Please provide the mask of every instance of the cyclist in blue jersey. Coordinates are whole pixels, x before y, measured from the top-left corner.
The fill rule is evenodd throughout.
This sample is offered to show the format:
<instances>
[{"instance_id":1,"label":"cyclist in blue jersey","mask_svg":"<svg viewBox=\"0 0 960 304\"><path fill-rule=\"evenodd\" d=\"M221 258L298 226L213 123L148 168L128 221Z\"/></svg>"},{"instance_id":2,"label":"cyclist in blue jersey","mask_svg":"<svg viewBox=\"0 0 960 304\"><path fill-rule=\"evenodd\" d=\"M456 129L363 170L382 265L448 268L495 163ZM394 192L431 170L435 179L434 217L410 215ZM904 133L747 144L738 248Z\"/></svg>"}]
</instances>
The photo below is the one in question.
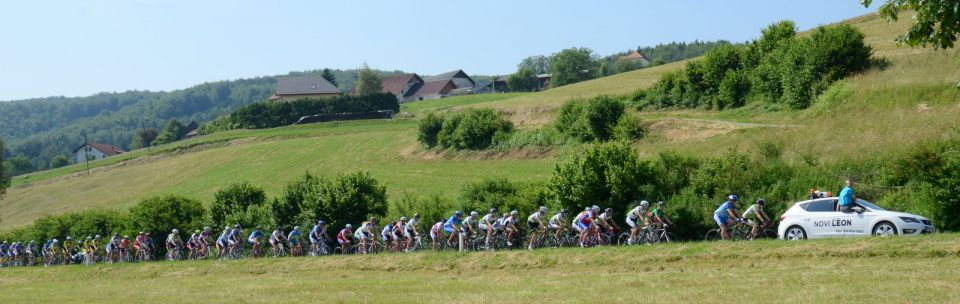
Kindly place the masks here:
<instances>
[{"instance_id":1,"label":"cyclist in blue jersey","mask_svg":"<svg viewBox=\"0 0 960 304\"><path fill-rule=\"evenodd\" d=\"M450 235L449 236L447 242L447 246L453 247L453 241L460 231L460 227L462 223L462 212L458 210L455 214L448 219L443 225L443 230Z\"/></svg>"},{"instance_id":2,"label":"cyclist in blue jersey","mask_svg":"<svg viewBox=\"0 0 960 304\"><path fill-rule=\"evenodd\" d=\"M302 254L302 249L300 246L300 239L302 235L299 226L295 226L287 236L287 240L290 245L291 251L291 256L298 256Z\"/></svg>"},{"instance_id":3,"label":"cyclist in blue jersey","mask_svg":"<svg viewBox=\"0 0 960 304\"><path fill-rule=\"evenodd\" d=\"M260 238L262 238L264 234L263 233L260 226L257 226L250 234L247 239L248 244L252 245L253 253L255 257L259 256L261 245Z\"/></svg>"},{"instance_id":4,"label":"cyclist in blue jersey","mask_svg":"<svg viewBox=\"0 0 960 304\"><path fill-rule=\"evenodd\" d=\"M730 229L732 225L743 222L743 220L739 214L737 204L739 197L735 194L728 196L728 200L721 205L714 213L714 219L720 228L721 230L721 237L726 240L731 238Z\"/></svg>"}]
</instances>

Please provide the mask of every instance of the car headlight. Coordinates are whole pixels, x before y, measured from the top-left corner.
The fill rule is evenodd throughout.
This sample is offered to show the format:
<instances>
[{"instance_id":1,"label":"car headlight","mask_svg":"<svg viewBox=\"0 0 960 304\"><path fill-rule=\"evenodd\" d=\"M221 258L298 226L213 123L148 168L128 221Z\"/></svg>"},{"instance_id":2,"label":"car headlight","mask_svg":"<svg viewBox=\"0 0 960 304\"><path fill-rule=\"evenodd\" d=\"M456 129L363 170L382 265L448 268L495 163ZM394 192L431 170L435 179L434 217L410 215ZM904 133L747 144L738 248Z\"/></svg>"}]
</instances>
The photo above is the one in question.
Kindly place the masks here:
<instances>
[{"instance_id":1,"label":"car headlight","mask_svg":"<svg viewBox=\"0 0 960 304\"><path fill-rule=\"evenodd\" d=\"M918 219L910 217L898 217L902 220L907 223L920 223Z\"/></svg>"}]
</instances>

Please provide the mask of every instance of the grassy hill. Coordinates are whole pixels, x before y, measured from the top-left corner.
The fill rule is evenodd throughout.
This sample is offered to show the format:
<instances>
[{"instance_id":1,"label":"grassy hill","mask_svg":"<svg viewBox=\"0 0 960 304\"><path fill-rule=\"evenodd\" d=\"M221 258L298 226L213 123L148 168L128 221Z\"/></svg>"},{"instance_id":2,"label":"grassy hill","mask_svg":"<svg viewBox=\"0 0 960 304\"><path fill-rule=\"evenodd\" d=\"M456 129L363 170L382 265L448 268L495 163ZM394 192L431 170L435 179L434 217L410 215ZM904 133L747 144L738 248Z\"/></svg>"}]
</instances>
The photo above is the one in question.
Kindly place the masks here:
<instances>
[{"instance_id":1,"label":"grassy hill","mask_svg":"<svg viewBox=\"0 0 960 304\"><path fill-rule=\"evenodd\" d=\"M938 234L919 237L909 237L822 240L798 242L770 241L706 243L678 243L654 246L581 249L574 248L510 252L393 254L376 256L338 256L226 261L202 261L80 266L39 267L2 269L0 279L0 302L20 302L26 299L59 302L131 301L154 302L184 302L273 303L278 301L296 303L341 302L388 303L458 302L515 303L548 302L594 302L600 299L616 302L637 302L641 299L658 303L727 303L739 301L789 303L827 302L832 303L955 303L960 301L960 289L955 288L955 282L960 279L960 234Z\"/></svg>"},{"instance_id":2,"label":"grassy hill","mask_svg":"<svg viewBox=\"0 0 960 304\"><path fill-rule=\"evenodd\" d=\"M409 119L322 124L271 129L234 131L155 148L96 163L89 177L80 165L18 177L0 205L0 228L26 224L41 215L96 207L125 208L150 195L174 193L210 202L215 191L235 181L246 180L264 186L270 196L306 170L319 174L364 169L386 184L392 200L406 194L417 196L439 195L453 197L464 183L495 175L517 180L546 180L554 167L556 151L467 152L424 152L415 141L416 118ZM892 25L872 14L846 21L862 30L879 58L885 58L890 65L855 75L831 87L811 108L801 111L768 111L752 106L720 112L695 110L643 112L638 114L649 123L650 135L634 145L646 158L666 150L694 156L712 156L731 148L753 149L758 142L778 142L784 146L784 158L794 163L812 159L825 166L839 160L855 160L903 152L918 143L936 138L956 136L960 126L960 91L952 87L960 77L960 51L898 48L892 40L906 29L908 17ZM465 96L403 105L403 110L419 116L430 111L455 111L467 107L492 107L506 111L521 129L538 127L550 123L560 105L567 100L605 94L625 94L653 84L661 73L681 68L682 62L648 68L536 93Z\"/></svg>"}]
</instances>

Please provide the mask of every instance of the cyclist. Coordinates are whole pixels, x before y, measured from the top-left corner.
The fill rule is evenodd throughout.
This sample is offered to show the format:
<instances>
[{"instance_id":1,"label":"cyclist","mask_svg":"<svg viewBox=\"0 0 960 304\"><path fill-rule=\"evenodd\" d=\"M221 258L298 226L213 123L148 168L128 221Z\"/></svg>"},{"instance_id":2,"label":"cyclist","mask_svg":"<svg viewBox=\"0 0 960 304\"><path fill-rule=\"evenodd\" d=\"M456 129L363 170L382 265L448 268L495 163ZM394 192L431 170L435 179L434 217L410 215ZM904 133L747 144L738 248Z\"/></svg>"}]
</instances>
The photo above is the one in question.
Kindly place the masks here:
<instances>
[{"instance_id":1,"label":"cyclist","mask_svg":"<svg viewBox=\"0 0 960 304\"><path fill-rule=\"evenodd\" d=\"M445 221L441 220L434 224L431 228L430 232L430 236L432 241L432 249L436 252L438 245L439 241L443 236L442 234L444 222Z\"/></svg>"},{"instance_id":2,"label":"cyclist","mask_svg":"<svg viewBox=\"0 0 960 304\"><path fill-rule=\"evenodd\" d=\"M556 232L554 234L556 242L559 244L561 234L565 231L565 226L561 224L565 219L568 213L567 209L562 209L556 214L550 218L549 223L550 229L552 229Z\"/></svg>"},{"instance_id":3,"label":"cyclist","mask_svg":"<svg viewBox=\"0 0 960 304\"><path fill-rule=\"evenodd\" d=\"M209 244L211 243L211 239L210 239L212 231L210 227L204 227L199 237L199 243L200 247L199 254L201 257L206 258L209 256Z\"/></svg>"},{"instance_id":4,"label":"cyclist","mask_svg":"<svg viewBox=\"0 0 960 304\"><path fill-rule=\"evenodd\" d=\"M72 238L68 236L65 240L63 244L62 252L64 261L65 264L69 264L71 253L70 251L73 249L74 245Z\"/></svg>"},{"instance_id":5,"label":"cyclist","mask_svg":"<svg viewBox=\"0 0 960 304\"><path fill-rule=\"evenodd\" d=\"M197 229L189 236L186 245L189 251L188 257L193 258L199 258L200 254L199 253L201 245L200 246L201 240L201 230Z\"/></svg>"},{"instance_id":6,"label":"cyclist","mask_svg":"<svg viewBox=\"0 0 960 304\"><path fill-rule=\"evenodd\" d=\"M528 246L528 250L533 250L534 243L537 238L537 234L538 232L542 234L546 232L545 231L546 226L541 219L547 214L548 210L546 206L540 206L539 210L531 214L527 219L527 226L530 233L529 243Z\"/></svg>"},{"instance_id":7,"label":"cyclist","mask_svg":"<svg viewBox=\"0 0 960 304\"><path fill-rule=\"evenodd\" d=\"M357 230L354 235L355 239L358 239L359 251L362 254L367 254L368 249L372 248L374 240L373 238L376 225L376 218L371 217L368 221L363 222Z\"/></svg>"},{"instance_id":8,"label":"cyclist","mask_svg":"<svg viewBox=\"0 0 960 304\"><path fill-rule=\"evenodd\" d=\"M312 252L310 253L315 254L319 252L322 244L327 239L326 228L326 224L323 220L319 220L317 225L313 226L309 234L309 239L311 243Z\"/></svg>"},{"instance_id":9,"label":"cyclist","mask_svg":"<svg viewBox=\"0 0 960 304\"><path fill-rule=\"evenodd\" d=\"M86 263L89 264L95 262L95 249L96 247L94 242L93 237L88 235L86 239L83 244L83 251L84 255L83 256L87 259Z\"/></svg>"},{"instance_id":10,"label":"cyclist","mask_svg":"<svg viewBox=\"0 0 960 304\"><path fill-rule=\"evenodd\" d=\"M273 251L275 257L279 256L281 251L281 247L283 246L283 242L285 239L285 235L282 230L278 227L278 228L274 229L268 239Z\"/></svg>"},{"instance_id":11,"label":"cyclist","mask_svg":"<svg viewBox=\"0 0 960 304\"><path fill-rule=\"evenodd\" d=\"M630 237L627 244L632 245L640 230L648 229L651 222L649 208L649 202L643 199L638 205L628 212L626 219L627 224L631 227Z\"/></svg>"},{"instance_id":12,"label":"cyclist","mask_svg":"<svg viewBox=\"0 0 960 304\"><path fill-rule=\"evenodd\" d=\"M416 227L418 223L419 225L420 219L420 213L415 213L412 219L411 219L405 224L404 231L404 235L407 239L406 250L409 250L413 243L412 243L415 237L419 237L419 233Z\"/></svg>"},{"instance_id":13,"label":"cyclist","mask_svg":"<svg viewBox=\"0 0 960 304\"><path fill-rule=\"evenodd\" d=\"M395 241L395 249L397 252L401 251L406 243L405 234L405 230L407 219L406 217L401 217L398 222L397 221L392 230L392 236Z\"/></svg>"},{"instance_id":14,"label":"cyclist","mask_svg":"<svg viewBox=\"0 0 960 304\"><path fill-rule=\"evenodd\" d=\"M302 254L302 249L300 243L300 239L302 235L299 226L295 226L287 236L287 240L290 245L292 253L291 256L298 256Z\"/></svg>"},{"instance_id":15,"label":"cyclist","mask_svg":"<svg viewBox=\"0 0 960 304\"><path fill-rule=\"evenodd\" d=\"M259 257L262 249L261 244L260 238L262 238L263 234L261 226L257 226L250 234L247 239L248 244L252 245L252 248L254 257Z\"/></svg>"},{"instance_id":16,"label":"cyclist","mask_svg":"<svg viewBox=\"0 0 960 304\"><path fill-rule=\"evenodd\" d=\"M129 236L125 235L121 241L119 245L119 249L120 257L123 260L129 260L129 255L128 251L130 240L129 241Z\"/></svg>"},{"instance_id":17,"label":"cyclist","mask_svg":"<svg viewBox=\"0 0 960 304\"><path fill-rule=\"evenodd\" d=\"M594 208L588 208L576 216L572 225L573 228L578 231L580 235L579 239L579 243L581 247L586 247L585 242L589 233L593 231L594 223L596 216L596 210L600 208L594 205Z\"/></svg>"},{"instance_id":18,"label":"cyclist","mask_svg":"<svg viewBox=\"0 0 960 304\"><path fill-rule=\"evenodd\" d=\"M344 229L340 230L337 236L337 240L341 247L341 253L346 254L351 245L351 241L353 237L353 233L351 232L352 226L351 224L346 224Z\"/></svg>"},{"instance_id":19,"label":"cyclist","mask_svg":"<svg viewBox=\"0 0 960 304\"><path fill-rule=\"evenodd\" d=\"M233 252L239 253L243 248L243 232L239 224L235 224L228 239L229 250Z\"/></svg>"},{"instance_id":20,"label":"cyclist","mask_svg":"<svg viewBox=\"0 0 960 304\"><path fill-rule=\"evenodd\" d=\"M493 234L496 229L496 225L495 224L499 222L498 219L497 208L492 208L489 213L482 217L478 224L479 229L486 231L486 238L485 243L486 247L491 248L491 239Z\"/></svg>"},{"instance_id":21,"label":"cyclist","mask_svg":"<svg viewBox=\"0 0 960 304\"><path fill-rule=\"evenodd\" d=\"M385 225L381 231L380 235L385 247L391 250L393 249L393 243L395 240L394 227L395 229L396 222L392 222Z\"/></svg>"},{"instance_id":22,"label":"cyclist","mask_svg":"<svg viewBox=\"0 0 960 304\"><path fill-rule=\"evenodd\" d=\"M447 240L447 244L449 247L453 247L453 239L457 236L461 229L462 221L462 212L458 209L453 216L446 220L443 225L443 230L450 235Z\"/></svg>"},{"instance_id":23,"label":"cyclist","mask_svg":"<svg viewBox=\"0 0 960 304\"><path fill-rule=\"evenodd\" d=\"M231 230L229 226L225 226L224 230L222 232L218 238L215 244L217 251L219 259L223 259L228 248L229 242L231 235Z\"/></svg>"},{"instance_id":24,"label":"cyclist","mask_svg":"<svg viewBox=\"0 0 960 304\"><path fill-rule=\"evenodd\" d=\"M477 211L472 211L469 216L465 217L463 221L461 231L467 233L467 237L471 238L476 235L476 227L479 221L479 215Z\"/></svg>"},{"instance_id":25,"label":"cyclist","mask_svg":"<svg viewBox=\"0 0 960 304\"><path fill-rule=\"evenodd\" d=\"M662 201L658 201L657 208L652 211L651 214L653 222L656 223L659 229L665 229L670 226L673 226L673 224L669 217L666 214L664 210L665 208L665 203Z\"/></svg>"},{"instance_id":26,"label":"cyclist","mask_svg":"<svg viewBox=\"0 0 960 304\"><path fill-rule=\"evenodd\" d=\"M35 263L37 255L39 254L37 245L35 241L31 240L24 248L24 251L28 259L28 263L27 265L31 266Z\"/></svg>"},{"instance_id":27,"label":"cyclist","mask_svg":"<svg viewBox=\"0 0 960 304\"><path fill-rule=\"evenodd\" d=\"M5 257L7 256L7 253L10 248L10 245L6 242L8 241L3 241L0 245L0 267L3 267L6 263Z\"/></svg>"},{"instance_id":28,"label":"cyclist","mask_svg":"<svg viewBox=\"0 0 960 304\"><path fill-rule=\"evenodd\" d=\"M114 259L114 254L119 254L119 247L121 239L119 233L115 233L115 235L111 238L106 247L106 251L108 262L115 262L119 258Z\"/></svg>"},{"instance_id":29,"label":"cyclist","mask_svg":"<svg viewBox=\"0 0 960 304\"><path fill-rule=\"evenodd\" d=\"M502 226L506 233L507 239L507 246L510 247L514 245L512 243L514 234L518 229L516 225L519 221L519 216L517 210L512 210L509 214L504 216L503 222Z\"/></svg>"},{"instance_id":30,"label":"cyclist","mask_svg":"<svg viewBox=\"0 0 960 304\"><path fill-rule=\"evenodd\" d=\"M136 236L133 244L135 252L139 256L140 253L142 249L142 245L144 241L144 232L140 231L137 236Z\"/></svg>"},{"instance_id":31,"label":"cyclist","mask_svg":"<svg viewBox=\"0 0 960 304\"><path fill-rule=\"evenodd\" d=\"M53 240L49 242L46 246L45 259L45 265L49 265L50 264L55 260L55 256L59 253L59 243L58 239L53 239Z\"/></svg>"},{"instance_id":32,"label":"cyclist","mask_svg":"<svg viewBox=\"0 0 960 304\"><path fill-rule=\"evenodd\" d=\"M144 245L146 254L145 254L148 259L152 259L153 255L152 254L155 249L154 244L154 242L149 232L148 232L144 234Z\"/></svg>"},{"instance_id":33,"label":"cyclist","mask_svg":"<svg viewBox=\"0 0 960 304\"><path fill-rule=\"evenodd\" d=\"M602 233L611 235L615 236L620 230L620 227L615 223L614 216L614 212L612 208L606 208L603 213L602 213L597 217L598 229L602 229Z\"/></svg>"},{"instance_id":34,"label":"cyclist","mask_svg":"<svg viewBox=\"0 0 960 304\"><path fill-rule=\"evenodd\" d=\"M738 213L737 203L740 198L735 194L731 194L726 202L725 202L714 212L714 219L720 228L722 239L728 240L731 239L731 232L730 230L732 225L742 223L743 221L741 217Z\"/></svg>"},{"instance_id":35,"label":"cyclist","mask_svg":"<svg viewBox=\"0 0 960 304\"><path fill-rule=\"evenodd\" d=\"M762 198L758 198L755 203L747 208L742 215L743 218L747 219L747 224L751 226L751 239L755 239L759 232L759 230L765 228L768 224L772 222L770 218L764 210L766 201Z\"/></svg>"},{"instance_id":36,"label":"cyclist","mask_svg":"<svg viewBox=\"0 0 960 304\"><path fill-rule=\"evenodd\" d=\"M178 252L183 248L184 244L182 240L179 236L179 232L178 229L173 229L171 233L168 236L165 242L165 245L168 252L168 260L174 260L178 257L174 254Z\"/></svg>"}]
</instances>

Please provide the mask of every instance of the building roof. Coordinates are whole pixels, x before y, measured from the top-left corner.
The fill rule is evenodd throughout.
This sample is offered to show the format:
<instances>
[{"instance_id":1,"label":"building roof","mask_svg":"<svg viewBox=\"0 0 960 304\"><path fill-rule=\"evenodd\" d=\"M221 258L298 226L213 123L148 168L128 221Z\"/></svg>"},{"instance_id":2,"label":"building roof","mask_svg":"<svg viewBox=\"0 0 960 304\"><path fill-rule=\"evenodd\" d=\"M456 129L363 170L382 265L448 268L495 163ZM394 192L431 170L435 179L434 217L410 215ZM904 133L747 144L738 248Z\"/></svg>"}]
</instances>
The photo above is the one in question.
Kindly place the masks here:
<instances>
[{"instance_id":1,"label":"building roof","mask_svg":"<svg viewBox=\"0 0 960 304\"><path fill-rule=\"evenodd\" d=\"M108 156L112 156L120 154L126 152L121 149L117 147L111 145L105 144L90 143L86 144L80 146L73 150L73 153L75 153L79 150L88 145L95 149L100 151Z\"/></svg>"},{"instance_id":2,"label":"building roof","mask_svg":"<svg viewBox=\"0 0 960 304\"><path fill-rule=\"evenodd\" d=\"M547 73L545 74L539 74L535 76L540 79L546 78L550 78L551 76L551 74Z\"/></svg>"},{"instance_id":3,"label":"building roof","mask_svg":"<svg viewBox=\"0 0 960 304\"><path fill-rule=\"evenodd\" d=\"M276 88L276 95L298 95L321 94L337 94L342 93L339 88L338 88L320 76L289 76L287 77L278 77Z\"/></svg>"},{"instance_id":4,"label":"building roof","mask_svg":"<svg viewBox=\"0 0 960 304\"><path fill-rule=\"evenodd\" d=\"M421 77L414 73L408 74L402 74L389 77L382 79L382 88L383 92L388 92L396 95L400 93L403 89L405 89L408 83L413 80L417 80L422 83L424 81ZM410 91L404 92L406 96L412 95L414 90L412 87Z\"/></svg>"},{"instance_id":5,"label":"building roof","mask_svg":"<svg viewBox=\"0 0 960 304\"><path fill-rule=\"evenodd\" d=\"M456 88L452 81L448 79L446 80L432 81L426 82L416 91L415 96L422 96L432 94L444 94L455 88Z\"/></svg>"},{"instance_id":6,"label":"building roof","mask_svg":"<svg viewBox=\"0 0 960 304\"><path fill-rule=\"evenodd\" d=\"M471 78L462 70L456 70L454 71L448 72L426 78L425 81L429 82L447 80L451 80L454 78L467 78L470 82L475 84L475 81Z\"/></svg>"},{"instance_id":7,"label":"building roof","mask_svg":"<svg viewBox=\"0 0 960 304\"><path fill-rule=\"evenodd\" d=\"M631 53L627 55L619 57L620 60L632 60L630 61L641 60L648 61L648 59L638 51L637 52L636 50Z\"/></svg>"}]
</instances>

